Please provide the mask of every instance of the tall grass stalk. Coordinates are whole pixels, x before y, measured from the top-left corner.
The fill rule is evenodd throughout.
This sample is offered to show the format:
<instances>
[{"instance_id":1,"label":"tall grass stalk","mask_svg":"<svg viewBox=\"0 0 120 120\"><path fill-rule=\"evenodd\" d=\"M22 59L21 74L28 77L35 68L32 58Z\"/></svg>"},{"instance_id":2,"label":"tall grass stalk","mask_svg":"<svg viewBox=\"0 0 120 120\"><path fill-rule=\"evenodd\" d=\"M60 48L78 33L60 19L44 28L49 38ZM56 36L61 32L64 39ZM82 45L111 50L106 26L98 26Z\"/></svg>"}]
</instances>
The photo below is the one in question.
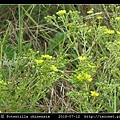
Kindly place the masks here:
<instances>
[{"instance_id":1,"label":"tall grass stalk","mask_svg":"<svg viewBox=\"0 0 120 120\"><path fill-rule=\"evenodd\" d=\"M41 36L45 39L49 39L47 38L52 39L52 38L46 31L45 33L42 27L42 25L40 25L35 21L31 15L31 11L30 13L30 15L26 9L25 11L25 9L22 5L21 7L22 9L25 13L28 18L37 26L37 31L39 29L41 33ZM35 6L34 5L34 7L35 7ZM32 8L32 10L33 10L33 9Z\"/></svg>"},{"instance_id":2,"label":"tall grass stalk","mask_svg":"<svg viewBox=\"0 0 120 120\"><path fill-rule=\"evenodd\" d=\"M22 40L23 34L22 30L23 24L21 18L21 17L23 13L23 12L20 7L22 6L20 5L18 5L18 9L19 21L19 31L18 44L18 50L20 54L22 50Z\"/></svg>"},{"instance_id":3,"label":"tall grass stalk","mask_svg":"<svg viewBox=\"0 0 120 120\"><path fill-rule=\"evenodd\" d=\"M115 114L117 110L116 109L116 96L117 98L116 93L116 86L115 84L114 91L114 112Z\"/></svg>"},{"instance_id":4,"label":"tall grass stalk","mask_svg":"<svg viewBox=\"0 0 120 120\"><path fill-rule=\"evenodd\" d=\"M8 27L3 38L3 41L0 42L0 71L2 68L2 58L3 52L3 48L9 36L9 29L11 22L10 21L6 21L8 22Z\"/></svg>"}]
</instances>

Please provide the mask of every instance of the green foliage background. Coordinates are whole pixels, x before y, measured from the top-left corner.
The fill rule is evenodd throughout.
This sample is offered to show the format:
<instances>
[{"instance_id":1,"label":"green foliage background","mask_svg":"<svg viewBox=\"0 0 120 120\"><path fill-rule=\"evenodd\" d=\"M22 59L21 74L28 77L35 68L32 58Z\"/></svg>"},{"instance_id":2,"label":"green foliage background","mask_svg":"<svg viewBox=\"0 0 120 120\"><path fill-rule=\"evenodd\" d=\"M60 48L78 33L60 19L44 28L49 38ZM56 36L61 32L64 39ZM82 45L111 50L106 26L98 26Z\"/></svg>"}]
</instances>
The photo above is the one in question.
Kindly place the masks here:
<instances>
[{"instance_id":1,"label":"green foliage background","mask_svg":"<svg viewBox=\"0 0 120 120\"><path fill-rule=\"evenodd\" d=\"M47 112L51 113L66 112L90 112L94 113L105 112L120 112L120 48L120 10L120 6L116 4L106 5L103 4L99 5L89 4L91 5L79 5L71 4L66 5L62 4L46 5L43 4L39 5L33 4L28 5L0 5L0 97L0 112ZM58 13L62 10L66 10L62 14ZM90 10L93 12L89 14Z\"/></svg>"}]
</instances>

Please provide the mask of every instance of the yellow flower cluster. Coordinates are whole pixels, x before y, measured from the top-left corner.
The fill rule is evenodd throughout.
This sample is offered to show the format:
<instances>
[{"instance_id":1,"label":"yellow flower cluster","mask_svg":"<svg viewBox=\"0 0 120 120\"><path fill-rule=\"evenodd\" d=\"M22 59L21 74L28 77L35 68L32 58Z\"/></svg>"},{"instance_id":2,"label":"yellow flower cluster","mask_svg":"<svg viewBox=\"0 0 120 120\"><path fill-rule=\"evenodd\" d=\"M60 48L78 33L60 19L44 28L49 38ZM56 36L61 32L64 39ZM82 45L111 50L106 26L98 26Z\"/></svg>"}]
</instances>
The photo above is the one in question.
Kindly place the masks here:
<instances>
[{"instance_id":1,"label":"yellow flower cluster","mask_svg":"<svg viewBox=\"0 0 120 120\"><path fill-rule=\"evenodd\" d=\"M42 59L35 59L35 62L38 64L36 65L43 63L45 61L43 59L52 59L52 56L48 55L42 55L41 57ZM54 66L56 65L52 65L51 67L51 71L52 70L56 72L59 70Z\"/></svg>"},{"instance_id":2,"label":"yellow flower cluster","mask_svg":"<svg viewBox=\"0 0 120 120\"><path fill-rule=\"evenodd\" d=\"M59 70L54 66L56 65L52 65L51 68L53 71L57 72Z\"/></svg>"},{"instance_id":3,"label":"yellow flower cluster","mask_svg":"<svg viewBox=\"0 0 120 120\"><path fill-rule=\"evenodd\" d=\"M78 59L81 60L81 61L86 59L87 58L83 56L79 56Z\"/></svg>"},{"instance_id":4,"label":"yellow flower cluster","mask_svg":"<svg viewBox=\"0 0 120 120\"><path fill-rule=\"evenodd\" d=\"M43 63L44 60L39 59L35 59L35 61L38 65L39 64Z\"/></svg>"},{"instance_id":5,"label":"yellow flower cluster","mask_svg":"<svg viewBox=\"0 0 120 120\"><path fill-rule=\"evenodd\" d=\"M84 79L88 79L86 80L90 82L92 81L92 79L90 75L86 73L81 73L83 74L79 74L77 77L78 80L83 81Z\"/></svg>"},{"instance_id":6,"label":"yellow flower cluster","mask_svg":"<svg viewBox=\"0 0 120 120\"><path fill-rule=\"evenodd\" d=\"M56 14L60 16L65 14L66 12L66 10L59 10Z\"/></svg>"},{"instance_id":7,"label":"yellow flower cluster","mask_svg":"<svg viewBox=\"0 0 120 120\"><path fill-rule=\"evenodd\" d=\"M81 82L84 78L84 76L80 74L77 76L78 81L79 79Z\"/></svg>"},{"instance_id":8,"label":"yellow flower cluster","mask_svg":"<svg viewBox=\"0 0 120 120\"><path fill-rule=\"evenodd\" d=\"M41 59L35 59L35 62L38 64L40 64L44 62L43 58L44 59L52 59L52 56L48 55L43 55L42 54Z\"/></svg>"},{"instance_id":9,"label":"yellow flower cluster","mask_svg":"<svg viewBox=\"0 0 120 120\"><path fill-rule=\"evenodd\" d=\"M90 83L92 80L92 79L90 75L86 74L85 73L85 77Z\"/></svg>"},{"instance_id":10,"label":"yellow flower cluster","mask_svg":"<svg viewBox=\"0 0 120 120\"><path fill-rule=\"evenodd\" d=\"M87 12L88 14L92 14L94 9L92 8L88 11Z\"/></svg>"},{"instance_id":11,"label":"yellow flower cluster","mask_svg":"<svg viewBox=\"0 0 120 120\"><path fill-rule=\"evenodd\" d=\"M105 29L104 34L114 34L114 30Z\"/></svg>"},{"instance_id":12,"label":"yellow flower cluster","mask_svg":"<svg viewBox=\"0 0 120 120\"><path fill-rule=\"evenodd\" d=\"M47 59L52 59L52 56L48 55L43 55L40 57Z\"/></svg>"},{"instance_id":13,"label":"yellow flower cluster","mask_svg":"<svg viewBox=\"0 0 120 120\"><path fill-rule=\"evenodd\" d=\"M97 16L97 19L102 19L104 17L101 16Z\"/></svg>"},{"instance_id":14,"label":"yellow flower cluster","mask_svg":"<svg viewBox=\"0 0 120 120\"><path fill-rule=\"evenodd\" d=\"M96 91L91 91L91 96L95 97L100 95L98 94L100 93L94 92Z\"/></svg>"}]
</instances>

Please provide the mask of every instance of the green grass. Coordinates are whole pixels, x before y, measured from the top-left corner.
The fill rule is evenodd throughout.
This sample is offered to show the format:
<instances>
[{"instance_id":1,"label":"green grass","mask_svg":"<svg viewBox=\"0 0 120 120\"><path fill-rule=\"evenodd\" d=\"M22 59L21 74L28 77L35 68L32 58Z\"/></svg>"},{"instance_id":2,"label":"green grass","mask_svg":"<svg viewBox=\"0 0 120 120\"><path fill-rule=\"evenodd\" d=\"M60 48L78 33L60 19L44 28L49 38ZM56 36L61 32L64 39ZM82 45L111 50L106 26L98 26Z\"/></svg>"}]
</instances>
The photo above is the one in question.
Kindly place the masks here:
<instances>
[{"instance_id":1,"label":"green grass","mask_svg":"<svg viewBox=\"0 0 120 120\"><path fill-rule=\"evenodd\" d=\"M75 113L97 113L101 112L106 113L112 112L116 113L120 112L120 66L120 31L119 27L120 23L119 10L120 6L111 4L111 5L63 5L64 4L56 5L47 5L41 4L43 5L0 5L1 12L0 13L1 24L0 31L0 96L1 94L0 103L0 112L35 112L64 113L68 112Z\"/></svg>"}]
</instances>

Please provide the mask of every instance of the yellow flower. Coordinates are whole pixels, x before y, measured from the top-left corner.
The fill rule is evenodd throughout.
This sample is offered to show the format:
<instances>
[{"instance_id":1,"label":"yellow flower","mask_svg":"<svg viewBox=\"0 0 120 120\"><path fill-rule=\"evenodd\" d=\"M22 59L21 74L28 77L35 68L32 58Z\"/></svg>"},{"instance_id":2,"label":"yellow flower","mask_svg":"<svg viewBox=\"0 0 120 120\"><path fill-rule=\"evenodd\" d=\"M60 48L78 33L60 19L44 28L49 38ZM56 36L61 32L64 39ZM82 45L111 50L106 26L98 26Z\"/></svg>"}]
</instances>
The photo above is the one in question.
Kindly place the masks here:
<instances>
[{"instance_id":1,"label":"yellow flower","mask_svg":"<svg viewBox=\"0 0 120 120\"><path fill-rule=\"evenodd\" d=\"M102 14L102 12L97 12L94 14L99 15L97 14Z\"/></svg>"},{"instance_id":2,"label":"yellow flower","mask_svg":"<svg viewBox=\"0 0 120 120\"><path fill-rule=\"evenodd\" d=\"M91 91L91 96L95 97L100 95L98 94L100 93L94 92L96 91Z\"/></svg>"},{"instance_id":3,"label":"yellow flower","mask_svg":"<svg viewBox=\"0 0 120 120\"><path fill-rule=\"evenodd\" d=\"M94 9L93 8L88 11L87 12L88 14L92 14Z\"/></svg>"},{"instance_id":4,"label":"yellow flower","mask_svg":"<svg viewBox=\"0 0 120 120\"><path fill-rule=\"evenodd\" d=\"M120 40L116 42L118 43L119 44L120 44Z\"/></svg>"},{"instance_id":5,"label":"yellow flower","mask_svg":"<svg viewBox=\"0 0 120 120\"><path fill-rule=\"evenodd\" d=\"M97 19L102 19L104 17L101 16L97 16Z\"/></svg>"},{"instance_id":6,"label":"yellow flower","mask_svg":"<svg viewBox=\"0 0 120 120\"><path fill-rule=\"evenodd\" d=\"M37 64L41 64L44 60L39 59L35 59L35 61Z\"/></svg>"},{"instance_id":7,"label":"yellow flower","mask_svg":"<svg viewBox=\"0 0 120 120\"><path fill-rule=\"evenodd\" d=\"M88 64L89 67L92 68L96 67L96 66Z\"/></svg>"},{"instance_id":8,"label":"yellow flower","mask_svg":"<svg viewBox=\"0 0 120 120\"><path fill-rule=\"evenodd\" d=\"M85 73L85 77L90 83L92 80L92 79L90 75L86 74Z\"/></svg>"},{"instance_id":9,"label":"yellow flower","mask_svg":"<svg viewBox=\"0 0 120 120\"><path fill-rule=\"evenodd\" d=\"M43 55L40 57L47 59L52 59L52 56L48 55Z\"/></svg>"},{"instance_id":10,"label":"yellow flower","mask_svg":"<svg viewBox=\"0 0 120 120\"><path fill-rule=\"evenodd\" d=\"M85 57L79 56L78 59L81 60L81 61L87 59Z\"/></svg>"},{"instance_id":11,"label":"yellow flower","mask_svg":"<svg viewBox=\"0 0 120 120\"><path fill-rule=\"evenodd\" d=\"M118 30L117 33L118 34L120 35L120 32Z\"/></svg>"},{"instance_id":12,"label":"yellow flower","mask_svg":"<svg viewBox=\"0 0 120 120\"><path fill-rule=\"evenodd\" d=\"M120 21L120 17L116 17L115 19L119 21Z\"/></svg>"},{"instance_id":13,"label":"yellow flower","mask_svg":"<svg viewBox=\"0 0 120 120\"><path fill-rule=\"evenodd\" d=\"M105 34L114 34L114 30L105 29L104 35Z\"/></svg>"},{"instance_id":14,"label":"yellow flower","mask_svg":"<svg viewBox=\"0 0 120 120\"><path fill-rule=\"evenodd\" d=\"M52 70L57 72L58 70L53 64L51 67Z\"/></svg>"},{"instance_id":15,"label":"yellow flower","mask_svg":"<svg viewBox=\"0 0 120 120\"><path fill-rule=\"evenodd\" d=\"M91 29L88 29L87 33L88 31L88 33L91 32Z\"/></svg>"},{"instance_id":16,"label":"yellow flower","mask_svg":"<svg viewBox=\"0 0 120 120\"><path fill-rule=\"evenodd\" d=\"M56 14L60 16L66 13L66 10L59 10Z\"/></svg>"},{"instance_id":17,"label":"yellow flower","mask_svg":"<svg viewBox=\"0 0 120 120\"><path fill-rule=\"evenodd\" d=\"M78 80L82 81L84 79L83 75L79 74L77 77Z\"/></svg>"}]
</instances>

